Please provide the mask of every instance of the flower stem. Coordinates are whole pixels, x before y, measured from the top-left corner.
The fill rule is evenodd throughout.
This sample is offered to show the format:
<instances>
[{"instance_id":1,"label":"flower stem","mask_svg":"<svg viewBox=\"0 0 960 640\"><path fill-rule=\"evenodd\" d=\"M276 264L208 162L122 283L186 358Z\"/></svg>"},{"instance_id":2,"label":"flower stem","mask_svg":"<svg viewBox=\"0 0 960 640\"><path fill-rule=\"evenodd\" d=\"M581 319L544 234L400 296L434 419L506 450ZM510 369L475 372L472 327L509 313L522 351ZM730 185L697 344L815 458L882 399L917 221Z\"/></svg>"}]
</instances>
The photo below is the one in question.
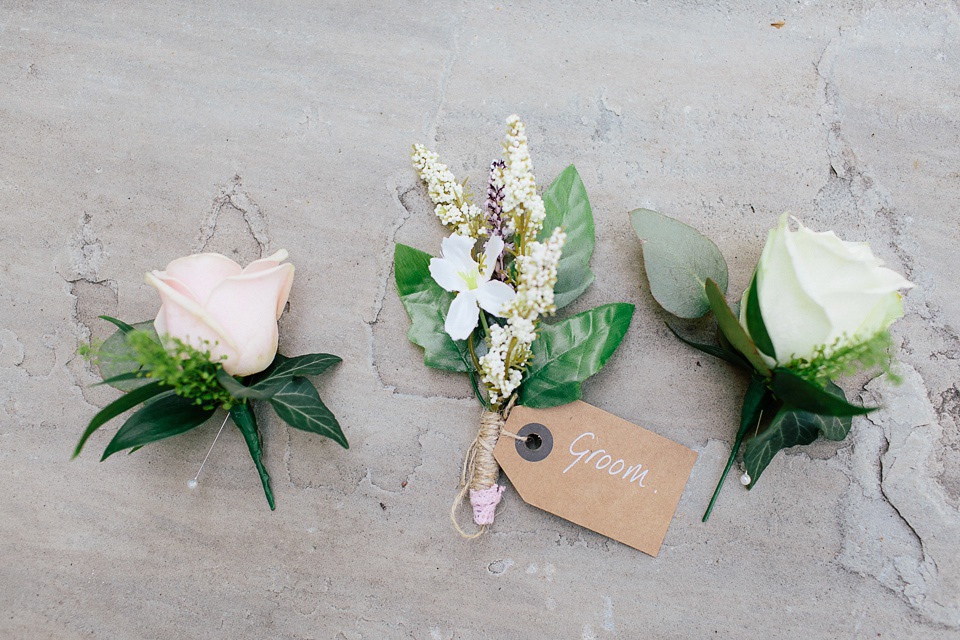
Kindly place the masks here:
<instances>
[{"instance_id":1,"label":"flower stem","mask_svg":"<svg viewBox=\"0 0 960 640\"><path fill-rule=\"evenodd\" d=\"M705 512L702 518L702 522L706 522L710 515L721 488L734 461L736 454L740 447L742 440L742 436L738 436L732 449L728 460L722 475L718 483Z\"/></svg>"},{"instance_id":2,"label":"flower stem","mask_svg":"<svg viewBox=\"0 0 960 640\"><path fill-rule=\"evenodd\" d=\"M735 441L725 468L703 516L702 523L707 521L723 484L738 452L749 427L756 422L758 426L762 418L764 405L768 402L769 394L764 379L758 376L754 376L751 381L743 400L740 425L736 435Z\"/></svg>"}]
</instances>

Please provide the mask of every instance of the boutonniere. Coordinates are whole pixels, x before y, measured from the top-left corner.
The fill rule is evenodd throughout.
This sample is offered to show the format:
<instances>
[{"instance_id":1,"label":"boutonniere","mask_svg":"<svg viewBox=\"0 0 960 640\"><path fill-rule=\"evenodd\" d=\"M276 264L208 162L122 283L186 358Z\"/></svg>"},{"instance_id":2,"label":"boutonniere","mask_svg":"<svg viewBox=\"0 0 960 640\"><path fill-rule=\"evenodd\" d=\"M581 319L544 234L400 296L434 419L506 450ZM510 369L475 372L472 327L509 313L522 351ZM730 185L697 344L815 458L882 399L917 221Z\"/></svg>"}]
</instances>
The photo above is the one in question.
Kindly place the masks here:
<instances>
[{"instance_id":1,"label":"boutonniere","mask_svg":"<svg viewBox=\"0 0 960 640\"><path fill-rule=\"evenodd\" d=\"M437 216L453 233L442 241L440 258L402 244L396 244L394 266L398 292L412 323L406 337L423 348L426 366L467 374L483 410L478 434L466 456L461 491L454 503L452 515L468 491L476 524L483 528L494 521L494 512L504 488L497 484L499 469L492 453L513 404L539 408L561 405L581 398L581 383L602 368L620 343L632 318L634 305L619 303L604 305L549 324L543 320L579 297L595 278L588 264L594 248L594 223L585 188L574 166L567 167L541 196L537 190L524 127L517 116L509 117L503 158L491 163L484 207L473 204L464 183L457 182L447 166L439 162L438 155L416 144L411 159L426 186Z\"/></svg>"},{"instance_id":2,"label":"boutonniere","mask_svg":"<svg viewBox=\"0 0 960 640\"><path fill-rule=\"evenodd\" d=\"M202 253L170 261L165 270L146 273L146 282L158 290L162 303L155 320L132 324L101 315L118 330L99 346L81 350L99 365L103 382L126 392L95 415L77 443L74 457L78 456L90 436L112 419L142 404L122 425L107 445L102 460L122 450L134 451L147 444L192 430L208 421L219 409L226 412L220 431L231 418L244 437L271 509L275 506L268 475L262 463L261 437L252 402L266 401L282 421L295 428L329 437L347 449L348 443L333 413L325 406L307 376L319 374L342 360L334 355L319 353L288 357L278 354L278 321L286 305L294 277L294 266L286 261L286 250L243 267L219 253ZM188 485L196 487L196 477Z\"/></svg>"},{"instance_id":3,"label":"boutonniere","mask_svg":"<svg viewBox=\"0 0 960 640\"><path fill-rule=\"evenodd\" d=\"M819 436L832 440L843 440L851 428L852 418L877 409L851 404L835 380L867 369L889 372L892 342L888 327L903 314L900 291L914 285L883 265L866 243L841 241L832 231L816 232L784 215L770 233L751 280L737 305L726 302L727 264L716 245L691 227L648 209L632 211L630 220L643 243L644 262L652 296L665 310L681 318L699 318L712 310L716 319L718 344L698 343L670 331L686 344L724 360L749 373L750 377L730 457L702 520L707 520L721 487L742 445L745 471L740 481L749 489L755 486L768 464L781 449L813 443Z\"/></svg>"}]
</instances>

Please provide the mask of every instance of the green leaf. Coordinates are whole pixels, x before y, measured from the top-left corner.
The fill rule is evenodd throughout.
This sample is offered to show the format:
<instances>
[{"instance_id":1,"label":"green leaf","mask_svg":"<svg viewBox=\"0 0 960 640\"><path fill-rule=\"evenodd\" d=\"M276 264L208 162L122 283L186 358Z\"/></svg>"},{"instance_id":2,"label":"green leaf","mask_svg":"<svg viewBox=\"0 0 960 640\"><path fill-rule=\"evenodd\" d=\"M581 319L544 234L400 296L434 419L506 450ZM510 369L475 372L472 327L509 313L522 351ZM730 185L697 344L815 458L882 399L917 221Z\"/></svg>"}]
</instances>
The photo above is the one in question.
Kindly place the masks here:
<instances>
[{"instance_id":1,"label":"green leaf","mask_svg":"<svg viewBox=\"0 0 960 640\"><path fill-rule=\"evenodd\" d=\"M268 400L279 417L292 427L305 431L328 437L348 450L349 446L338 422L332 413L322 402L314 386L308 379L297 376L290 379Z\"/></svg>"},{"instance_id":2,"label":"green leaf","mask_svg":"<svg viewBox=\"0 0 960 640\"><path fill-rule=\"evenodd\" d=\"M286 357L278 354L261 381L297 376L319 375L335 364L342 362L341 358L335 355L322 353L315 353L291 357Z\"/></svg>"},{"instance_id":3,"label":"green leaf","mask_svg":"<svg viewBox=\"0 0 960 640\"><path fill-rule=\"evenodd\" d=\"M849 404L845 399L812 383L786 368L775 368L769 389L785 404L797 409L813 413L834 416L845 416L862 415L875 410L879 407L866 407Z\"/></svg>"},{"instance_id":4,"label":"green leaf","mask_svg":"<svg viewBox=\"0 0 960 640\"><path fill-rule=\"evenodd\" d=\"M842 440L850 430L852 422L852 416L828 416L795 409L785 404L766 430L747 441L744 456L746 469L752 480L748 488L753 488L764 470L780 450L794 446L811 444L819 434L830 440ZM827 385L827 392L845 401L845 396L842 390L832 382Z\"/></svg>"},{"instance_id":5,"label":"green leaf","mask_svg":"<svg viewBox=\"0 0 960 640\"><path fill-rule=\"evenodd\" d=\"M445 317L455 295L441 288L433 279L429 272L430 254L399 243L395 247L394 267L397 287L400 298L411 319L411 326L406 336L411 342L424 348L424 361L427 366L451 371L468 372L474 369L465 341L454 341L444 330Z\"/></svg>"},{"instance_id":6,"label":"green leaf","mask_svg":"<svg viewBox=\"0 0 960 640\"><path fill-rule=\"evenodd\" d=\"M268 504L271 510L275 510L275 502L270 483L270 478L262 462L262 445L259 431L255 416L248 402L232 406L229 414L245 439L250 454L260 477L261 481Z\"/></svg>"},{"instance_id":7,"label":"green leaf","mask_svg":"<svg viewBox=\"0 0 960 640\"><path fill-rule=\"evenodd\" d=\"M743 399L740 424L726 465L705 512L702 518L702 522L706 522L711 514L713 507L741 445L745 435L751 426L758 424L763 410L769 399L769 395L764 379L753 376Z\"/></svg>"},{"instance_id":8,"label":"green leaf","mask_svg":"<svg viewBox=\"0 0 960 640\"><path fill-rule=\"evenodd\" d=\"M119 379L115 382L107 382L124 374L142 371L142 366L135 358L135 353L128 343L125 335L130 332L121 328L109 337L98 350L98 364L101 376L107 384L123 391L127 391L149 383L148 379L143 378ZM152 319L132 325L121 324L133 330L146 332L153 339L159 343L161 339L157 336Z\"/></svg>"},{"instance_id":9,"label":"green leaf","mask_svg":"<svg viewBox=\"0 0 960 640\"><path fill-rule=\"evenodd\" d=\"M700 318L711 309L704 287L708 279L717 283L722 293L726 293L728 278L727 265L716 244L690 226L654 211L646 209L636 209L630 213L631 224L642 242L642 251L645 268L652 295L665 310L681 318Z\"/></svg>"},{"instance_id":10,"label":"green leaf","mask_svg":"<svg viewBox=\"0 0 960 640\"><path fill-rule=\"evenodd\" d=\"M266 400L272 397L281 385L277 384L272 385L266 384L260 389L259 385L251 386L245 386L237 379L225 371L222 367L218 367L216 373L216 377L221 386L233 397L239 399L245 399Z\"/></svg>"},{"instance_id":11,"label":"green leaf","mask_svg":"<svg viewBox=\"0 0 960 640\"><path fill-rule=\"evenodd\" d=\"M758 275L756 272L748 290L747 299L746 316L747 328L752 339L757 348L762 352L775 360L776 358L775 350L764 323L760 308L758 296Z\"/></svg>"},{"instance_id":12,"label":"green leaf","mask_svg":"<svg viewBox=\"0 0 960 640\"><path fill-rule=\"evenodd\" d=\"M525 375L519 398L519 404L535 408L544 408L561 405L582 398L581 383L600 370L618 347L628 328L634 311L634 305L623 303L615 303L594 308L551 325L541 325L540 334L531 346L533 357Z\"/></svg>"},{"instance_id":13,"label":"green leaf","mask_svg":"<svg viewBox=\"0 0 960 640\"><path fill-rule=\"evenodd\" d=\"M574 165L569 165L545 191L542 196L546 214L538 240L544 242L550 237L555 227L563 227L567 235L557 269L557 281L554 287L556 309L560 309L578 298L594 280L595 276L589 267L595 243L595 232L592 211L584 185Z\"/></svg>"},{"instance_id":14,"label":"green leaf","mask_svg":"<svg viewBox=\"0 0 960 640\"><path fill-rule=\"evenodd\" d=\"M755 369L759 373L765 377L769 377L771 373L769 368L766 364L753 343L726 302L723 293L717 284L713 280L707 279L705 287L711 309L713 310L718 322L718 326L733 348L740 352Z\"/></svg>"},{"instance_id":15,"label":"green leaf","mask_svg":"<svg viewBox=\"0 0 960 640\"><path fill-rule=\"evenodd\" d=\"M170 389L160 382L151 382L125 394L99 411L93 418L82 435L71 458L76 458L80 453L85 443L94 432L110 420L141 403Z\"/></svg>"},{"instance_id":16,"label":"green leaf","mask_svg":"<svg viewBox=\"0 0 960 640\"><path fill-rule=\"evenodd\" d=\"M125 334L135 330L134 327L115 318L105 315L100 315L99 318L107 321L115 325L121 332Z\"/></svg>"},{"instance_id":17,"label":"green leaf","mask_svg":"<svg viewBox=\"0 0 960 640\"><path fill-rule=\"evenodd\" d=\"M144 369L139 371L132 371L125 373L119 374L110 378L105 379L98 383L93 384L92 386L109 385L113 386L117 383L132 380L138 380L144 378L146 373L150 370Z\"/></svg>"},{"instance_id":18,"label":"green leaf","mask_svg":"<svg viewBox=\"0 0 960 640\"><path fill-rule=\"evenodd\" d=\"M691 341L682 336L667 323L665 323L667 327L676 338L688 345L703 352L726 361L740 368L748 370L752 370L751 365L736 352L720 346L706 344Z\"/></svg>"},{"instance_id":19,"label":"green leaf","mask_svg":"<svg viewBox=\"0 0 960 640\"><path fill-rule=\"evenodd\" d=\"M215 409L205 409L195 404L189 399L181 397L171 391L146 405L129 418L124 425L120 428L106 448L101 460L105 460L114 453L129 448L139 446L170 437L190 430L202 424L213 415Z\"/></svg>"}]
</instances>

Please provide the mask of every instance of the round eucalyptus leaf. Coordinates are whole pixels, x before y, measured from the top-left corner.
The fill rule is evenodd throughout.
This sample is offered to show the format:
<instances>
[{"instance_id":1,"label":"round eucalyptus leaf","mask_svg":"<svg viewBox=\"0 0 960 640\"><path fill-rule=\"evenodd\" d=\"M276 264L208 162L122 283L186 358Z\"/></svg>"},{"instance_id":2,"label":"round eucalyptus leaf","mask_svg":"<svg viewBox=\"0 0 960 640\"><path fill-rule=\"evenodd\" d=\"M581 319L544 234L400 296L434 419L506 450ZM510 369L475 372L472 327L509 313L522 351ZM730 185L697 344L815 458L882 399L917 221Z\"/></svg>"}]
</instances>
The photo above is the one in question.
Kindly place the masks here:
<instances>
[{"instance_id":1,"label":"round eucalyptus leaf","mask_svg":"<svg viewBox=\"0 0 960 640\"><path fill-rule=\"evenodd\" d=\"M644 263L652 295L665 310L681 318L698 318L706 314L711 308L705 290L705 284L708 279L713 280L724 294L727 290L728 276L727 265L717 245L708 238L688 225L649 209L636 209L630 213L631 224L641 240Z\"/></svg>"}]
</instances>

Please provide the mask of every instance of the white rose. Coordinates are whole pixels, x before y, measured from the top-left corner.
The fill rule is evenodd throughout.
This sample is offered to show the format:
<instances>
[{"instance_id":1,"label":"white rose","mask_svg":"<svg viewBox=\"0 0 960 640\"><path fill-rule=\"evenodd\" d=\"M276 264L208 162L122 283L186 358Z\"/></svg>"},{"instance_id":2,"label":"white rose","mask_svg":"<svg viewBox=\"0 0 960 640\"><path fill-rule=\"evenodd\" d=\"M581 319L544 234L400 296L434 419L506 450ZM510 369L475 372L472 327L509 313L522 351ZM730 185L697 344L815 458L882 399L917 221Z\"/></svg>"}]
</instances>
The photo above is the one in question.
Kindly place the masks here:
<instances>
[{"instance_id":1,"label":"white rose","mask_svg":"<svg viewBox=\"0 0 960 640\"><path fill-rule=\"evenodd\" d=\"M146 274L146 282L157 289L162 299L162 305L154 323L157 332L162 338L175 337L201 350L210 350L213 361L221 361L225 370L232 375L246 376L263 370L274 360L278 345L278 320L285 306L293 281L294 265L280 263L287 258L287 252L282 250L269 257L255 261L244 268L225 256L215 253L196 254L174 260L168 264L165 271L155 271Z\"/></svg>"},{"instance_id":2,"label":"white rose","mask_svg":"<svg viewBox=\"0 0 960 640\"><path fill-rule=\"evenodd\" d=\"M758 300L762 317L773 346L778 364L785 364L796 358L810 358L818 347L860 343L873 337L903 315L901 296L896 290L915 286L897 273L882 266L883 262L874 256L867 243L842 241L832 232L813 232L798 221L798 230L789 229L788 215L783 214L777 228L770 231L757 267ZM740 321L745 328L749 287L741 300Z\"/></svg>"}]
</instances>

